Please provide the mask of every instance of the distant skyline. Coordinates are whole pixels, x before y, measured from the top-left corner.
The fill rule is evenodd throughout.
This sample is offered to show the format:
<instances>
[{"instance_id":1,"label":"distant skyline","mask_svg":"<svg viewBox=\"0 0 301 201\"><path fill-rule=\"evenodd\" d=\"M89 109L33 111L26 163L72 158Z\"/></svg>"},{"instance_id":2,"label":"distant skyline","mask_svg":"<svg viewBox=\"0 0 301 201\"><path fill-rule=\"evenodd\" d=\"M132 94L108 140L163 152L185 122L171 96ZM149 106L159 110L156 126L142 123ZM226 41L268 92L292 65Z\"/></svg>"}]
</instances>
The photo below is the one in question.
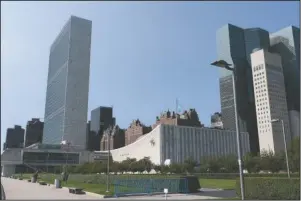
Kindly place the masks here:
<instances>
[{"instance_id":1,"label":"distant skyline","mask_svg":"<svg viewBox=\"0 0 301 201\"><path fill-rule=\"evenodd\" d=\"M177 97L183 109L196 108L201 122L208 126L210 125L210 116L215 112L220 112L219 83L219 76L218 69L210 66L211 62L217 59L216 42L216 33L217 29L228 23L244 28L260 27L272 33L290 25L299 27L299 2L289 2L1 2L1 138L4 143L6 135L6 129L15 125L26 126L26 122L32 118L44 118L46 90L50 45L72 14L87 19L93 22L92 35L88 119L90 119L90 111L99 106L113 106L117 124L126 129L131 121L138 118L146 125L153 124L160 112L168 109L175 110Z\"/></svg>"}]
</instances>

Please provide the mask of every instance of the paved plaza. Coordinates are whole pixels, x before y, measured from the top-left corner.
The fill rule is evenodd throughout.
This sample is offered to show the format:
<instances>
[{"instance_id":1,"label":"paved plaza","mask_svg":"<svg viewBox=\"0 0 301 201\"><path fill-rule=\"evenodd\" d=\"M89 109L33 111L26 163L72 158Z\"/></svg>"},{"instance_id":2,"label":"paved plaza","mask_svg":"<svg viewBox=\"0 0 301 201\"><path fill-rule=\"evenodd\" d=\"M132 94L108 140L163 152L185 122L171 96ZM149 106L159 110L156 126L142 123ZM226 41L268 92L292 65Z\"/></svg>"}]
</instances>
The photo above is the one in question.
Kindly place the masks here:
<instances>
[{"instance_id":1,"label":"paved plaza","mask_svg":"<svg viewBox=\"0 0 301 201\"><path fill-rule=\"evenodd\" d=\"M43 186L36 183L30 183L25 180L20 180L2 177L1 178L1 182L4 188L5 194L7 200L16 200L27 199L32 200L55 199L59 200L66 199L78 199L97 200L101 199L110 200L131 200L135 199L151 200L165 200L165 195L140 196L131 196L115 198L102 198L104 196L93 193L87 193L83 195L77 195L69 193L67 188L56 189L53 185L48 186ZM199 193L186 195L184 194L169 194L166 199L176 200L190 200L213 199L218 199L224 197L234 197L236 192L230 191L222 191L210 189L201 189L204 191Z\"/></svg>"},{"instance_id":2,"label":"paved plaza","mask_svg":"<svg viewBox=\"0 0 301 201\"><path fill-rule=\"evenodd\" d=\"M87 199L91 200L92 199L96 200L104 197L100 196L102 195L96 196L98 195L92 195L88 194L82 195L78 195L72 194L67 191L69 190L65 188L57 189L53 186L44 186L40 185L37 183L30 183L25 180L20 180L2 177L1 178L1 182L4 188L5 193L6 197L7 200L24 199L34 200L49 199Z\"/></svg>"}]
</instances>

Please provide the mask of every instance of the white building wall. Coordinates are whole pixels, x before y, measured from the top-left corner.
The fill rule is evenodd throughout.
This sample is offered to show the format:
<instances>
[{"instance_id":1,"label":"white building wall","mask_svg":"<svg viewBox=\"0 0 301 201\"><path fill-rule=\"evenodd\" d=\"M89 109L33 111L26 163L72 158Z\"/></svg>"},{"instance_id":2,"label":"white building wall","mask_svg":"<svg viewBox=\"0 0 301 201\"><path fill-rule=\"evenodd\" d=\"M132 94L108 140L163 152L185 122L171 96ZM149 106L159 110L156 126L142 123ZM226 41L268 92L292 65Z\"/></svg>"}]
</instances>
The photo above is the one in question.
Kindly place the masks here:
<instances>
[{"instance_id":1,"label":"white building wall","mask_svg":"<svg viewBox=\"0 0 301 201\"><path fill-rule=\"evenodd\" d=\"M167 159L171 159L171 162L179 163L183 163L186 159L191 158L199 163L203 157L217 157L229 155L237 155L237 151L236 132L234 131L206 128L200 128L180 126L168 125L162 125L161 132L162 130L162 138L161 143L162 145L161 162L163 162ZM250 151L249 136L247 132L241 132L242 155L244 155Z\"/></svg>"},{"instance_id":2,"label":"white building wall","mask_svg":"<svg viewBox=\"0 0 301 201\"><path fill-rule=\"evenodd\" d=\"M20 148L11 148L13 149L8 149L4 150L2 154L1 155L1 165L10 164L21 164L23 163L22 158L22 154L23 150Z\"/></svg>"},{"instance_id":3,"label":"white building wall","mask_svg":"<svg viewBox=\"0 0 301 201\"><path fill-rule=\"evenodd\" d=\"M16 166L14 165L3 165L2 167L2 171L1 176L5 177L9 177L14 175L15 174L15 170Z\"/></svg>"},{"instance_id":4,"label":"white building wall","mask_svg":"<svg viewBox=\"0 0 301 201\"><path fill-rule=\"evenodd\" d=\"M260 151L269 151L276 152L284 149L284 142L281 124L281 122L276 122L272 123L271 120L276 119L280 119L284 121L285 131L287 135L287 142L289 142L291 138L290 136L288 112L287 109L286 96L283 73L282 70L281 58L278 54L273 54L263 50L258 50L251 54L252 70L254 91L256 107L257 122L259 139Z\"/></svg>"},{"instance_id":5,"label":"white building wall","mask_svg":"<svg viewBox=\"0 0 301 201\"><path fill-rule=\"evenodd\" d=\"M120 162L128 158L135 158L139 160L145 157L150 157L151 161L156 164L163 164L165 160L170 159L172 163L177 162L181 163L191 157L198 162L200 162L201 158L210 156L215 157L233 154L233 155L237 155L236 131L232 131L206 128L199 128L168 125L160 125L148 134L146 134L133 143L119 149L111 150L111 154L114 161L118 161ZM249 136L247 132L241 132L242 154L244 155L250 151Z\"/></svg>"},{"instance_id":6,"label":"white building wall","mask_svg":"<svg viewBox=\"0 0 301 201\"><path fill-rule=\"evenodd\" d=\"M161 127L160 125L150 132L150 133L146 134L133 143L121 148L117 149L111 150L111 154L114 161L119 161L119 162L127 159L128 158L135 158L138 160L142 159L145 157L149 157L152 162L156 164L160 164L161 160L160 156L161 156L160 152L161 144Z\"/></svg>"}]
</instances>

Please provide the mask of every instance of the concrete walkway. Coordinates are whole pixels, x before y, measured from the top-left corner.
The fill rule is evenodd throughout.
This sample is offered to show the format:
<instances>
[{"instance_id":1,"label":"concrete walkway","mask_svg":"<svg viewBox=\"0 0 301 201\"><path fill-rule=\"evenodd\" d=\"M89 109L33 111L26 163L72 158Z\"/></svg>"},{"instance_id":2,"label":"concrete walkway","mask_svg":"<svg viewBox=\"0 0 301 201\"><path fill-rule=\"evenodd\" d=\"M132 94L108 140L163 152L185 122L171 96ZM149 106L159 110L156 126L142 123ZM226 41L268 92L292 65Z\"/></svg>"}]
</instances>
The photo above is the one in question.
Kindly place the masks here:
<instances>
[{"instance_id":1,"label":"concrete walkway","mask_svg":"<svg viewBox=\"0 0 301 201\"><path fill-rule=\"evenodd\" d=\"M31 200L41 200L45 199L49 200L53 199L54 200L76 199L99 200L99 199L112 200L165 200L165 196L161 194L162 195L156 195L148 196L150 195L142 196L131 196L115 198L102 198L104 196L93 193L88 193L81 195L70 194L67 188L56 189L53 185L49 186L43 186L37 183L30 183L25 180L20 180L2 177L1 178L1 182L4 188L5 194L7 200L22 200L26 199ZM217 199L229 197L235 197L235 191L224 191L213 189L202 189L200 193L192 194L184 195L186 194L170 194L167 196L167 200L192 200L213 199Z\"/></svg>"},{"instance_id":2,"label":"concrete walkway","mask_svg":"<svg viewBox=\"0 0 301 201\"><path fill-rule=\"evenodd\" d=\"M18 180L9 178L1 177L1 182L4 188L5 193L6 197L6 200L22 200L26 199L31 200L41 200L46 199L50 200L52 199L56 200L61 199L59 200L66 199L87 199L92 200L103 199L103 196L95 194L90 194L90 193L82 195L77 195L69 193L67 188L57 189L54 188L54 186L44 186L40 185L37 183L30 183L25 180Z\"/></svg>"}]
</instances>

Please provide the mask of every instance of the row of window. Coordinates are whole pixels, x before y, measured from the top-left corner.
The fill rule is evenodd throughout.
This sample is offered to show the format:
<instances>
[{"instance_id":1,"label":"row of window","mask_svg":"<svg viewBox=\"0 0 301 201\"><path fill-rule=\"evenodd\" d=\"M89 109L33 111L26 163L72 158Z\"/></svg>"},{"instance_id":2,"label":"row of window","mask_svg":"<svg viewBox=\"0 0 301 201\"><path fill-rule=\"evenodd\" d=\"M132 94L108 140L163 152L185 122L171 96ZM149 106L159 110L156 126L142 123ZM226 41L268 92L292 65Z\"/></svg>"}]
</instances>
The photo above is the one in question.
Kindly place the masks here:
<instances>
[{"instance_id":1,"label":"row of window","mask_svg":"<svg viewBox=\"0 0 301 201\"><path fill-rule=\"evenodd\" d=\"M259 65L254 67L253 70L254 72L264 69L264 65L262 64Z\"/></svg>"}]
</instances>

